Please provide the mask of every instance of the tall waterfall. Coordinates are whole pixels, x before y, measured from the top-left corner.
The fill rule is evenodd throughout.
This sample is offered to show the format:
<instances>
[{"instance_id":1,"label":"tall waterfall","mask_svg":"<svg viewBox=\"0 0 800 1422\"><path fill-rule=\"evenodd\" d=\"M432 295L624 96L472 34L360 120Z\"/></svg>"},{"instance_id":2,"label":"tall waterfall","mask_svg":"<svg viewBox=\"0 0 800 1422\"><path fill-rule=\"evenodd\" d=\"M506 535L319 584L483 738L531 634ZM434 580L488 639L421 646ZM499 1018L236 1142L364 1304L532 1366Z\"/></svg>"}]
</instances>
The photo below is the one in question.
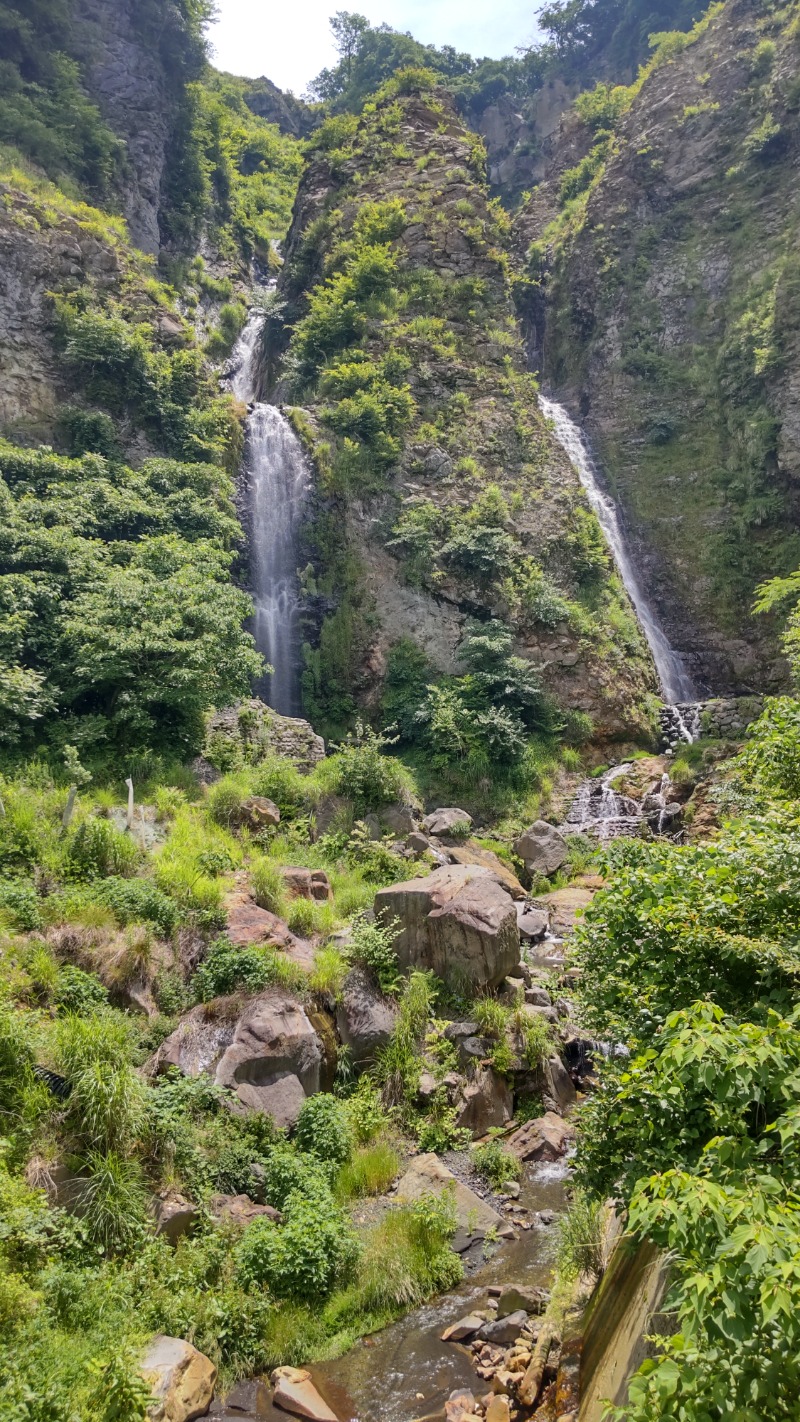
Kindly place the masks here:
<instances>
[{"instance_id":1,"label":"tall waterfall","mask_svg":"<svg viewBox=\"0 0 800 1422\"><path fill-rule=\"evenodd\" d=\"M310 488L310 475L301 444L280 409L264 403L252 403L246 426L246 467L249 491L251 567L255 608L253 629L257 647L274 670L258 689L270 705L281 714L296 715L300 712L300 672L301 656L300 597L297 571L299 536ZM250 404L257 394L263 313L254 310L232 354L229 381L234 395Z\"/></svg>"},{"instance_id":2,"label":"tall waterfall","mask_svg":"<svg viewBox=\"0 0 800 1422\"><path fill-rule=\"evenodd\" d=\"M615 503L599 487L596 466L580 430L562 406L540 394L539 401L543 414L553 421L556 436L576 469L591 506L597 517L650 648L666 701L673 705L691 703L697 700L697 691L679 653L673 649L639 582L621 529ZM683 738L691 740L692 736L688 734Z\"/></svg>"}]
</instances>

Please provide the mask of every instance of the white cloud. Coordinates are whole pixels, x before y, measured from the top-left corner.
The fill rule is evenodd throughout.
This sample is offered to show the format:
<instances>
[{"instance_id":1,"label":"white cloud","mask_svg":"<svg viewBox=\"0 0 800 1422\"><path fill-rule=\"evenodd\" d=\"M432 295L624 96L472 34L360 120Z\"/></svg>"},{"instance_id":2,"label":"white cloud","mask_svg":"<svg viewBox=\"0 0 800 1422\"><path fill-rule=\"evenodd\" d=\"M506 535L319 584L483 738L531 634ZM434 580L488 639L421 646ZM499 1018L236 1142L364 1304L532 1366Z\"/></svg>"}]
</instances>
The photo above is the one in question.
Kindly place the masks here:
<instances>
[{"instance_id":1,"label":"white cloud","mask_svg":"<svg viewBox=\"0 0 800 1422\"><path fill-rule=\"evenodd\" d=\"M282 88L301 93L320 69L336 61L328 25L329 16L340 8L351 8L366 15L372 24L387 23L398 30L408 30L423 43L450 44L475 55L499 57L512 52L516 46L530 43L536 31L533 0L497 0L493 6L482 0L291 0L279 5L251 0L218 0L218 20L210 29L214 63L223 70L250 77L266 75Z\"/></svg>"}]
</instances>

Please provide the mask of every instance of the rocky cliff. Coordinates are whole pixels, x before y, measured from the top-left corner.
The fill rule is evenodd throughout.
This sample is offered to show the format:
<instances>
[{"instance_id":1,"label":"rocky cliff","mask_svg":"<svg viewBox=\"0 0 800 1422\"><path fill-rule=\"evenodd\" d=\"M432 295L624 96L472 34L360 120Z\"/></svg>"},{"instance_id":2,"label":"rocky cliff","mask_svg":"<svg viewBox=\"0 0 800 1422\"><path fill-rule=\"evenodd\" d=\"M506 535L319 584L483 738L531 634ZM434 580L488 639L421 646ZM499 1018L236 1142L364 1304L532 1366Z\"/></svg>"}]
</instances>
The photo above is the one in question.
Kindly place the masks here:
<instances>
[{"instance_id":1,"label":"rocky cliff","mask_svg":"<svg viewBox=\"0 0 800 1422\"><path fill-rule=\"evenodd\" d=\"M772 13L748 0L727 0L688 36L670 36L638 83L627 90L601 86L564 119L545 178L519 219L517 237L533 282L526 304L532 364L586 426L612 490L622 505L640 566L675 645L689 653L700 684L718 692L780 686L786 675L772 630L749 615L754 589L761 579L796 567L800 553L798 485L800 450L798 421L800 282L797 241L797 176L800 149L797 5Z\"/></svg>"},{"instance_id":2,"label":"rocky cliff","mask_svg":"<svg viewBox=\"0 0 800 1422\"><path fill-rule=\"evenodd\" d=\"M323 720L345 719L357 702L375 704L401 648L434 675L456 675L464 637L474 620L496 619L513 630L516 648L539 669L544 684L561 706L590 716L598 735L631 734L645 725L647 692L655 689L649 658L576 476L540 413L513 307L508 216L486 193L483 145L462 125L448 96L411 81L391 84L359 118L335 118L319 130L301 185L279 288L292 338L278 396L303 406L293 418L315 457L319 505L310 538L306 588L314 616L308 644L307 699Z\"/></svg>"}]
</instances>

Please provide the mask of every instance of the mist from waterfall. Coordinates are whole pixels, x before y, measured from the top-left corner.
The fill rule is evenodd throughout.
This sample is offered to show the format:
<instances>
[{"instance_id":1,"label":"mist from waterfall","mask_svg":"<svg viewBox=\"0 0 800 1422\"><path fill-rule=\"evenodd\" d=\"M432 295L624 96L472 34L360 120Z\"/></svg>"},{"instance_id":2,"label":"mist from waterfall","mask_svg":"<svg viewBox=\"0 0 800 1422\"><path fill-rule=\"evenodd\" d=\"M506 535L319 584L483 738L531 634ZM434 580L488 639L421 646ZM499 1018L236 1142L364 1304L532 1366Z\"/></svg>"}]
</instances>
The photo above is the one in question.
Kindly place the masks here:
<instances>
[{"instance_id":1,"label":"mist from waterfall","mask_svg":"<svg viewBox=\"0 0 800 1422\"><path fill-rule=\"evenodd\" d=\"M300 715L301 626L298 571L300 533L310 489L310 472L302 447L287 419L277 407L263 403L253 403L246 424L245 466L249 496L251 573L254 603L253 632L257 647L273 670L255 689L277 712L287 715ZM264 313L253 311L231 357L229 382L232 392L245 403L251 403L258 391Z\"/></svg>"},{"instance_id":2,"label":"mist from waterfall","mask_svg":"<svg viewBox=\"0 0 800 1422\"><path fill-rule=\"evenodd\" d=\"M595 464L581 431L561 405L540 394L539 403L543 414L553 422L555 434L576 469L590 504L597 517L623 582L650 648L662 688L665 701L673 705L690 703L697 700L697 690L680 654L672 647L638 580L620 525L617 509L612 499L600 488Z\"/></svg>"}]
</instances>

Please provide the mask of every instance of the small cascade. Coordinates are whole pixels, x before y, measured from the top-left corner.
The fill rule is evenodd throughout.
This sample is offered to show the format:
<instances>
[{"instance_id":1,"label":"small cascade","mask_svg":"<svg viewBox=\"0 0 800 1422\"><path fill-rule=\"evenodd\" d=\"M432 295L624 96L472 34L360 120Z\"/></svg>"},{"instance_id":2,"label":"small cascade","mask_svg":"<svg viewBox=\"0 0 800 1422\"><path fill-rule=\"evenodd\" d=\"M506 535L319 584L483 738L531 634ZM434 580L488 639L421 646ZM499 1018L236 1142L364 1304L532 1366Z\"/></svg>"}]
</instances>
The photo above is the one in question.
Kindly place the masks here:
<instances>
[{"instance_id":1,"label":"small cascade","mask_svg":"<svg viewBox=\"0 0 800 1422\"><path fill-rule=\"evenodd\" d=\"M247 422L245 460L250 506L250 554L255 607L253 629L257 647L273 670L256 689L277 712L296 716L301 712L300 693L301 638L300 617L300 591L298 578L299 538L311 485L310 473L301 444L284 415L276 406L252 402L258 392L264 312L253 310L230 360L227 379L234 395L251 406Z\"/></svg>"},{"instance_id":2,"label":"small cascade","mask_svg":"<svg viewBox=\"0 0 800 1422\"><path fill-rule=\"evenodd\" d=\"M562 828L565 833L583 833L602 842L625 836L637 836L641 833L644 819L642 808L635 800L614 790L612 783L630 770L630 764L623 764L611 768L598 778L584 781L577 792Z\"/></svg>"},{"instance_id":3,"label":"small cascade","mask_svg":"<svg viewBox=\"0 0 800 1422\"><path fill-rule=\"evenodd\" d=\"M701 735L701 722L702 702L689 702L691 703L667 705L662 708L660 715L661 727L666 745L666 752L669 756L674 753L680 743L692 744Z\"/></svg>"},{"instance_id":4,"label":"small cascade","mask_svg":"<svg viewBox=\"0 0 800 1422\"><path fill-rule=\"evenodd\" d=\"M680 655L671 645L640 584L621 529L617 509L613 501L600 487L595 463L580 430L562 406L540 394L539 403L543 414L553 421L556 436L576 469L591 506L597 517L650 648L666 701L672 707L693 702L697 691Z\"/></svg>"}]
</instances>

